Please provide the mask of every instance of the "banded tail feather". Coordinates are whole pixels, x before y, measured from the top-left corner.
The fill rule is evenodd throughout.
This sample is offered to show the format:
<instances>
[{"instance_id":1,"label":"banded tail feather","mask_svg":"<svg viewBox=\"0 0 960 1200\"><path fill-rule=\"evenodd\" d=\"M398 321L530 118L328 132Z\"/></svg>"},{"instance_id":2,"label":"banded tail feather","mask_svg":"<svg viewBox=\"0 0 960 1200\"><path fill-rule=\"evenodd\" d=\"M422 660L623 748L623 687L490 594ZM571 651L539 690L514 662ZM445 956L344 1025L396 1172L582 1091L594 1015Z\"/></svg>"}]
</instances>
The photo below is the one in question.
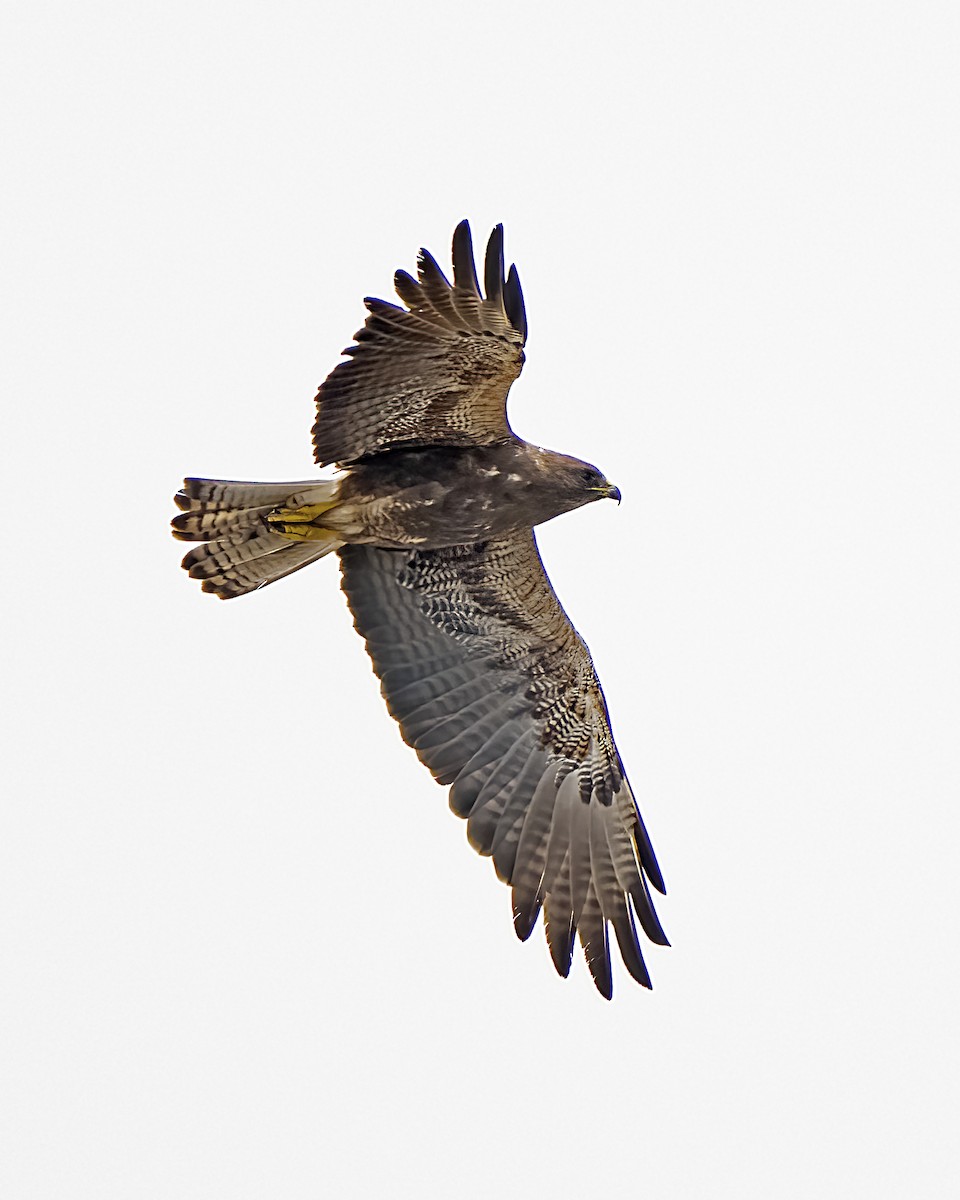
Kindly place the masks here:
<instances>
[{"instance_id":1,"label":"banded tail feather","mask_svg":"<svg viewBox=\"0 0 960 1200\"><path fill-rule=\"evenodd\" d=\"M201 543L190 550L181 563L191 576L202 580L202 589L226 600L248 593L295 572L343 545L335 534L310 523L337 502L340 480L316 480L282 483L263 483L187 478L174 499L181 512L172 520L173 534L177 539Z\"/></svg>"}]
</instances>

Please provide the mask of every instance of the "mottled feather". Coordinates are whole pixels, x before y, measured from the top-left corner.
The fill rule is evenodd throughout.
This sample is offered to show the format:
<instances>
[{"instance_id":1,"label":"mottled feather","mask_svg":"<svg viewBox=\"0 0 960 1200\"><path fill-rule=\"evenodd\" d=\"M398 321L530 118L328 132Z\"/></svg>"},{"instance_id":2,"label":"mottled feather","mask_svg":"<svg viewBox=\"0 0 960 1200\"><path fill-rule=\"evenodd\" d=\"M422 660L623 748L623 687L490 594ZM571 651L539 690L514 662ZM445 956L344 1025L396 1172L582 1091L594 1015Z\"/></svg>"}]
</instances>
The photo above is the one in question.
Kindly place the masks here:
<instances>
[{"instance_id":1,"label":"mottled feather","mask_svg":"<svg viewBox=\"0 0 960 1200\"><path fill-rule=\"evenodd\" d=\"M574 939L578 934L596 984L604 995L611 994L608 924L612 924L629 973L649 987L630 906L636 904L644 929L655 942L666 941L653 913L644 876L661 891L663 883L613 741L605 703L588 651L568 620L544 572L532 530L479 543L426 551L387 551L368 546L344 546L340 551L344 591L381 683L384 697L404 736L439 782L451 785L450 807L467 820L470 843L482 854L493 856L499 876L512 886L516 930L522 938L529 936L541 907L545 907L551 956L561 975L569 971Z\"/></svg>"},{"instance_id":2,"label":"mottled feather","mask_svg":"<svg viewBox=\"0 0 960 1200\"><path fill-rule=\"evenodd\" d=\"M395 284L405 309L370 297L365 302L370 315L345 352L348 360L337 365L320 388L316 400L318 413L313 432L316 462L345 465L398 446L487 445L511 435L506 415L507 391L522 369L526 324L522 295L514 267L509 285L504 279L502 226L493 232L487 254L485 272L486 298L480 296L468 224L463 221L453 237L454 282L451 286L433 257L424 249L419 256L419 280L402 271L396 273Z\"/></svg>"}]
</instances>

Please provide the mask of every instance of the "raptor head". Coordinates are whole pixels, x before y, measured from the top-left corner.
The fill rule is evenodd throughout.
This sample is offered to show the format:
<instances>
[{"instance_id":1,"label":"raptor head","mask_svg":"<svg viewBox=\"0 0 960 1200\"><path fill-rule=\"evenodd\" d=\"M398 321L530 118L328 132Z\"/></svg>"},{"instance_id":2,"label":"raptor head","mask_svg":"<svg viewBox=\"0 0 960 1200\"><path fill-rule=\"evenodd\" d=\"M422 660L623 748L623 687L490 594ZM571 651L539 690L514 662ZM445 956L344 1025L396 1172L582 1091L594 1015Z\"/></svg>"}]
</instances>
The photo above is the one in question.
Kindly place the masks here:
<instances>
[{"instance_id":1,"label":"raptor head","mask_svg":"<svg viewBox=\"0 0 960 1200\"><path fill-rule=\"evenodd\" d=\"M613 499L619 504L621 500L621 494L618 488L607 480L603 473L591 464L578 463L580 487L587 493L586 503L596 499L608 498Z\"/></svg>"},{"instance_id":2,"label":"raptor head","mask_svg":"<svg viewBox=\"0 0 960 1200\"><path fill-rule=\"evenodd\" d=\"M571 508L579 507L595 500L606 498L614 499L619 505L621 498L620 490L609 481L599 469L593 465L572 457L557 454L553 456L550 468L558 484L563 490Z\"/></svg>"}]
</instances>

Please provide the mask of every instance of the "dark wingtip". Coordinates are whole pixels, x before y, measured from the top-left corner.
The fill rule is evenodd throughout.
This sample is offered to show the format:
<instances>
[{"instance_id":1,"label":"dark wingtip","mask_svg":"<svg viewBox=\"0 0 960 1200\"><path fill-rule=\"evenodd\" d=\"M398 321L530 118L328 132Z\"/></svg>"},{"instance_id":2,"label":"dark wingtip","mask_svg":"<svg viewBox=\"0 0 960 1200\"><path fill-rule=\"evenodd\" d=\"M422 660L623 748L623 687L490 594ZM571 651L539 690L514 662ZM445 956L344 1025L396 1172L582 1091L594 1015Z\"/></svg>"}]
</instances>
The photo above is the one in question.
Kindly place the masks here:
<instances>
[{"instance_id":1,"label":"dark wingtip","mask_svg":"<svg viewBox=\"0 0 960 1200\"><path fill-rule=\"evenodd\" d=\"M505 310L512 326L520 332L524 342L527 340L528 330L524 299L516 266L512 263L505 283L504 296Z\"/></svg>"},{"instance_id":2,"label":"dark wingtip","mask_svg":"<svg viewBox=\"0 0 960 1200\"><path fill-rule=\"evenodd\" d=\"M503 303L504 276L503 239L503 224L497 224L492 231L487 245L485 257L484 285L487 300Z\"/></svg>"},{"instance_id":3,"label":"dark wingtip","mask_svg":"<svg viewBox=\"0 0 960 1200\"><path fill-rule=\"evenodd\" d=\"M515 904L513 911L514 928L518 938L522 941L528 940L536 926L542 903L538 901L527 909Z\"/></svg>"},{"instance_id":4,"label":"dark wingtip","mask_svg":"<svg viewBox=\"0 0 960 1200\"><path fill-rule=\"evenodd\" d=\"M613 996L613 989L612 974L609 959L604 963L600 963L595 966L593 963L588 963L591 975L599 993L606 1001L611 1001Z\"/></svg>"},{"instance_id":5,"label":"dark wingtip","mask_svg":"<svg viewBox=\"0 0 960 1200\"><path fill-rule=\"evenodd\" d=\"M649 939L656 944L666 946L670 944L663 929L652 903L645 881L641 875L638 886L630 892L636 914L642 928Z\"/></svg>"},{"instance_id":6,"label":"dark wingtip","mask_svg":"<svg viewBox=\"0 0 960 1200\"><path fill-rule=\"evenodd\" d=\"M418 273L422 281L433 281L449 287L449 282L436 260L428 249L421 247L418 254Z\"/></svg>"},{"instance_id":7,"label":"dark wingtip","mask_svg":"<svg viewBox=\"0 0 960 1200\"><path fill-rule=\"evenodd\" d=\"M664 880L653 849L652 843L641 816L639 810L635 809L635 818L634 837L640 862L652 886L661 894L667 894Z\"/></svg>"},{"instance_id":8,"label":"dark wingtip","mask_svg":"<svg viewBox=\"0 0 960 1200\"><path fill-rule=\"evenodd\" d=\"M398 269L394 275L394 286L397 293L407 306L412 309L420 303L422 294L419 282L403 269Z\"/></svg>"},{"instance_id":9,"label":"dark wingtip","mask_svg":"<svg viewBox=\"0 0 960 1200\"><path fill-rule=\"evenodd\" d=\"M652 988L652 982L648 971L644 962L628 897L624 895L618 901L616 910L612 914L612 923L622 960L632 978L646 988Z\"/></svg>"},{"instance_id":10,"label":"dark wingtip","mask_svg":"<svg viewBox=\"0 0 960 1200\"><path fill-rule=\"evenodd\" d=\"M480 293L479 281L477 276L470 225L465 218L457 226L453 234L452 253L455 286L473 292L479 297Z\"/></svg>"},{"instance_id":11,"label":"dark wingtip","mask_svg":"<svg viewBox=\"0 0 960 1200\"><path fill-rule=\"evenodd\" d=\"M658 893L665 896L667 892L666 886L658 865L655 858L648 865L644 864L645 869L649 878L651 884Z\"/></svg>"},{"instance_id":12,"label":"dark wingtip","mask_svg":"<svg viewBox=\"0 0 960 1200\"><path fill-rule=\"evenodd\" d=\"M571 915L568 925L564 928L547 920L547 939L551 957L558 974L564 978L568 977L571 967L576 934L576 927Z\"/></svg>"}]
</instances>

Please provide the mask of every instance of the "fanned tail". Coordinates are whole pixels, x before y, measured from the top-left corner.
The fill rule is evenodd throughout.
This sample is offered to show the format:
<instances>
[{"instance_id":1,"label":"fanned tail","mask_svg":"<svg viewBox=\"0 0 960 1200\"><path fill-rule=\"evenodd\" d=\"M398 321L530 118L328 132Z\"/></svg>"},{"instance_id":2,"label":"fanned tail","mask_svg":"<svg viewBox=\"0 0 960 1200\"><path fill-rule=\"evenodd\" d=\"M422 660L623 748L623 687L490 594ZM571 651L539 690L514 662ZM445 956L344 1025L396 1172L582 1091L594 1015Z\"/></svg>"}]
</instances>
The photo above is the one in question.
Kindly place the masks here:
<instances>
[{"instance_id":1,"label":"fanned tail","mask_svg":"<svg viewBox=\"0 0 960 1200\"><path fill-rule=\"evenodd\" d=\"M181 564L191 577L202 579L202 589L225 599L245 594L287 576L343 545L334 533L311 523L337 502L340 480L263 483L188 478L174 499L181 512L172 520L173 534L178 539L205 543L191 549Z\"/></svg>"}]
</instances>

